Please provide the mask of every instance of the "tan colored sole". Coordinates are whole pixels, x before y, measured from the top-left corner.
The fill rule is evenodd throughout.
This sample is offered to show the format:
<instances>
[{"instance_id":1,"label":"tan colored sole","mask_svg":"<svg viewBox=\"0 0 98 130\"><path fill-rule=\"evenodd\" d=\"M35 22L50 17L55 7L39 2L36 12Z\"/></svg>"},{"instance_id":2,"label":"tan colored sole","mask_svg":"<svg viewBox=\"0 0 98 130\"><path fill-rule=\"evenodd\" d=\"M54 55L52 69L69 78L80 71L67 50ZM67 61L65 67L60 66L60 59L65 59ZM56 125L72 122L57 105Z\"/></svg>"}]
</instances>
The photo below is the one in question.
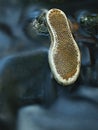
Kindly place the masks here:
<instances>
[{"instance_id":1,"label":"tan colored sole","mask_svg":"<svg viewBox=\"0 0 98 130\"><path fill-rule=\"evenodd\" d=\"M73 83L77 80L80 70L80 64L81 60L80 51L77 44L74 39L71 32L67 17L66 16L61 10L57 9L52 9L48 11L46 16L47 24L51 39L51 43L49 51L49 61L50 67L55 79L56 79L58 83L65 85L65 86Z\"/></svg>"}]
</instances>

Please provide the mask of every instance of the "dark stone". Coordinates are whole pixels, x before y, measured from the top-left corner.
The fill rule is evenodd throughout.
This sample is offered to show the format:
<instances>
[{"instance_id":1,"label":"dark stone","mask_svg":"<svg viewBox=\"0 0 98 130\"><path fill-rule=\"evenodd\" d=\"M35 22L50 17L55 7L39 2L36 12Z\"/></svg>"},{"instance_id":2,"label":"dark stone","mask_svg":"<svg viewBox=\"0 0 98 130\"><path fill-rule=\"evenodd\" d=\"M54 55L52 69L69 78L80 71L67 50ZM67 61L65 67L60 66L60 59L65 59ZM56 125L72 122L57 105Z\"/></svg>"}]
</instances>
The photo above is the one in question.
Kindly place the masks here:
<instances>
[{"instance_id":1,"label":"dark stone","mask_svg":"<svg viewBox=\"0 0 98 130\"><path fill-rule=\"evenodd\" d=\"M66 99L59 99L51 108L47 110L42 108L39 106L29 106L21 109L19 112L17 123L17 130L33 130L31 129L38 130L66 130L64 129L71 130L83 130L84 128L87 130L97 130L98 128L97 120L98 120L97 116L98 116L96 105L94 106L92 106L92 103L88 103L88 101L84 100L76 100L70 99L64 98Z\"/></svg>"},{"instance_id":2,"label":"dark stone","mask_svg":"<svg viewBox=\"0 0 98 130\"><path fill-rule=\"evenodd\" d=\"M46 36L49 35L48 30L46 24L46 20L45 16L47 11L47 9L43 9L43 8L39 6L40 7L31 7L26 9L24 14L22 14L21 23L23 24L23 28L25 33L29 38L33 38L33 39L37 37L37 38L40 37L38 38L42 37L42 35Z\"/></svg>"},{"instance_id":3,"label":"dark stone","mask_svg":"<svg viewBox=\"0 0 98 130\"><path fill-rule=\"evenodd\" d=\"M49 105L53 101L55 97L55 93L54 88L53 88L50 74L50 70L48 66L48 62L47 53L48 52L43 49L39 49L31 52L23 53L19 55L11 56L6 57L8 58L3 59L2 63L3 65L0 73L1 77L1 83L0 81L1 90L11 103L13 106L15 103L15 106L19 105L19 106L36 103L46 104Z\"/></svg>"},{"instance_id":4,"label":"dark stone","mask_svg":"<svg viewBox=\"0 0 98 130\"><path fill-rule=\"evenodd\" d=\"M91 60L89 48L86 46L88 45L86 45L82 42L83 43L79 43L80 53L81 51L81 65L84 66L90 66L91 64Z\"/></svg>"},{"instance_id":5,"label":"dark stone","mask_svg":"<svg viewBox=\"0 0 98 130\"><path fill-rule=\"evenodd\" d=\"M98 103L98 93L97 95L98 91L98 88L93 86L94 85L80 85L80 88L76 90L78 91L76 91L71 95L73 95L72 98L75 99L81 98L79 99L84 100L88 102L93 104L93 107L95 104L95 107Z\"/></svg>"}]
</instances>

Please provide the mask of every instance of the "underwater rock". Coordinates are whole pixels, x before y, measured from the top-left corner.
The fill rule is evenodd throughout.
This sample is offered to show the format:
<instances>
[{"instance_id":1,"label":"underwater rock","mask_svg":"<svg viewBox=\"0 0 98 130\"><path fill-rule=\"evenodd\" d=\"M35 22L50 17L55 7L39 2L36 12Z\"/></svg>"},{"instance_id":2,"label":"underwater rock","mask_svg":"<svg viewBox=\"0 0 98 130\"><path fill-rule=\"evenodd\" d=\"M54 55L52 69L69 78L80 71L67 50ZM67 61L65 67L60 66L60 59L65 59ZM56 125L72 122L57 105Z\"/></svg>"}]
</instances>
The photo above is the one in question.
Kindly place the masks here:
<instances>
[{"instance_id":1,"label":"underwater rock","mask_svg":"<svg viewBox=\"0 0 98 130\"><path fill-rule=\"evenodd\" d=\"M89 102L90 103L96 104L97 106L98 100L98 87L94 87L94 86L90 84L91 85L80 85L80 89L76 89L78 90L74 92L76 93L72 94L75 95L71 97L75 98L73 97L78 98L79 96L80 99L84 99L84 100ZM98 84L97 83L97 85L98 85Z\"/></svg>"},{"instance_id":2,"label":"underwater rock","mask_svg":"<svg viewBox=\"0 0 98 130\"><path fill-rule=\"evenodd\" d=\"M49 35L48 30L46 24L46 20L45 16L47 12L47 9L45 9L39 6L40 7L35 7L35 8L33 7L27 8L25 11L24 15L22 15L21 23L22 21L24 31L27 36L32 38L37 37L37 38L43 36L41 35L45 36Z\"/></svg>"},{"instance_id":3,"label":"underwater rock","mask_svg":"<svg viewBox=\"0 0 98 130\"><path fill-rule=\"evenodd\" d=\"M81 53L82 55L81 54L83 61L82 59L82 63L81 74L80 74L83 81L83 85L85 83L89 85L91 85L95 87L97 87L98 85L98 59L97 61L98 57L98 49L97 45L93 44L91 45L88 43L84 43L86 42L80 44ZM82 47L84 48L81 48Z\"/></svg>"},{"instance_id":4,"label":"underwater rock","mask_svg":"<svg viewBox=\"0 0 98 130\"><path fill-rule=\"evenodd\" d=\"M98 14L90 14L86 16L82 16L80 20L80 24L81 26L87 33L92 35L96 37L97 39L98 37Z\"/></svg>"},{"instance_id":5,"label":"underwater rock","mask_svg":"<svg viewBox=\"0 0 98 130\"><path fill-rule=\"evenodd\" d=\"M15 120L16 122L15 117L13 113L15 111L11 109L10 105L7 100L6 95L4 95L4 94L0 92L0 130L10 130L16 127L14 127L15 125Z\"/></svg>"},{"instance_id":6,"label":"underwater rock","mask_svg":"<svg viewBox=\"0 0 98 130\"><path fill-rule=\"evenodd\" d=\"M79 41L79 45L81 54L81 65L83 66L87 66L91 65L91 61L89 48L84 44L80 42Z\"/></svg>"},{"instance_id":7,"label":"underwater rock","mask_svg":"<svg viewBox=\"0 0 98 130\"><path fill-rule=\"evenodd\" d=\"M66 130L83 130L84 128L87 130L92 130L92 129L96 130L98 129L98 125L97 121L98 119L98 115L96 105L95 107L83 100L79 101L70 99L60 99L49 109L48 110L43 108L39 106L30 106L20 109L18 115L17 126L17 130L33 130L31 129L38 130Z\"/></svg>"},{"instance_id":8,"label":"underwater rock","mask_svg":"<svg viewBox=\"0 0 98 130\"><path fill-rule=\"evenodd\" d=\"M51 75L50 72L47 59L47 51L43 49L40 49L30 52L21 53L20 55L16 54L18 55L9 56L2 60L2 66L0 70L0 86L1 90L0 92L4 94L4 95L7 99L10 105L15 106L14 110L15 109L17 109L17 107L18 107L30 104L37 104L37 103L47 105L45 106L49 106L54 100L56 95L56 92L53 86L52 85Z\"/></svg>"},{"instance_id":9,"label":"underwater rock","mask_svg":"<svg viewBox=\"0 0 98 130\"><path fill-rule=\"evenodd\" d=\"M85 83L89 85L93 85L93 87L97 87L98 85L98 65L96 65L92 67L88 66L89 67L83 67L81 72L81 76L83 81L83 83Z\"/></svg>"},{"instance_id":10,"label":"underwater rock","mask_svg":"<svg viewBox=\"0 0 98 130\"><path fill-rule=\"evenodd\" d=\"M77 13L77 21L78 21L80 25L82 30L89 35L95 36L98 40L98 14L90 12L86 10L84 10Z\"/></svg>"}]
</instances>

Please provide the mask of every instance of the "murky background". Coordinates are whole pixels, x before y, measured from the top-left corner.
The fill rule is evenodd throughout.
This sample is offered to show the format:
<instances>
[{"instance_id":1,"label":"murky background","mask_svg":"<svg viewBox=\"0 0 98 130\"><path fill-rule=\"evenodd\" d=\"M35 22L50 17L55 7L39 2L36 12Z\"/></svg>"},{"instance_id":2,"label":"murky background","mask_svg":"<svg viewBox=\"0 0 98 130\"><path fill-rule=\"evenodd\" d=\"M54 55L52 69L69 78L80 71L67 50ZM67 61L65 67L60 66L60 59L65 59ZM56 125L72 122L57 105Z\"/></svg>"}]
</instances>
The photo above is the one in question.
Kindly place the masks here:
<instances>
[{"instance_id":1,"label":"murky background","mask_svg":"<svg viewBox=\"0 0 98 130\"><path fill-rule=\"evenodd\" d=\"M83 1L77 0L41 0L0 0L0 130L98 130L98 14L98 0L87 0ZM52 8L58 8L64 11L73 24L77 23L78 27L76 31L74 32L74 36L79 46L81 51L82 59L81 71L78 80L72 85L65 87L58 84L54 79L51 73L50 68L48 62L48 52L50 44L50 37L47 31L40 32L32 27L32 23L41 13L42 9L49 9ZM87 14L91 15L89 16L94 16L95 19L93 19L94 23L84 23L80 21L81 17Z\"/></svg>"}]
</instances>

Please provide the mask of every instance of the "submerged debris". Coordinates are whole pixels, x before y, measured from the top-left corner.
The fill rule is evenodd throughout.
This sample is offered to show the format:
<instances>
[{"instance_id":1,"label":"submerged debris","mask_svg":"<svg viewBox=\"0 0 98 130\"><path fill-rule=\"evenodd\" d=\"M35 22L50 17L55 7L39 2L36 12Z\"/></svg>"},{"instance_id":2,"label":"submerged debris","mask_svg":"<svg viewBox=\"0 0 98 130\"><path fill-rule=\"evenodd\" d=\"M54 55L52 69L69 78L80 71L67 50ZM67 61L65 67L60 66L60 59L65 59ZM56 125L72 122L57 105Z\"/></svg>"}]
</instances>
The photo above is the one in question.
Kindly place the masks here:
<instances>
[{"instance_id":1,"label":"submerged debris","mask_svg":"<svg viewBox=\"0 0 98 130\"><path fill-rule=\"evenodd\" d=\"M97 38L98 38L98 14L94 13L91 13L87 11L82 11L84 12L81 12L79 19L78 18L81 28L88 34L94 36Z\"/></svg>"}]
</instances>

